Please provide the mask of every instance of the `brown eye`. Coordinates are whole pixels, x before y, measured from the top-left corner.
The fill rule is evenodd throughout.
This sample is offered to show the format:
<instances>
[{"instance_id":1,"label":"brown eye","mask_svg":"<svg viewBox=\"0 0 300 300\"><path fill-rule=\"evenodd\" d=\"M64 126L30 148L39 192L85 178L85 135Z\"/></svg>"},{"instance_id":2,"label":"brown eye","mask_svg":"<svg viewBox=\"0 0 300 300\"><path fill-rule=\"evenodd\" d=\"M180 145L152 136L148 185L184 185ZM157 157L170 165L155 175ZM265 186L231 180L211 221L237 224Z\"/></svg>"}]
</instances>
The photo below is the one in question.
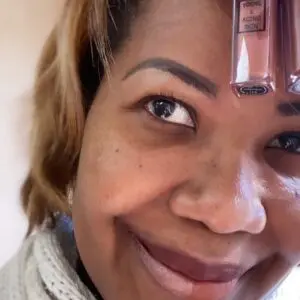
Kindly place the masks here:
<instances>
[{"instance_id":1,"label":"brown eye","mask_svg":"<svg viewBox=\"0 0 300 300\"><path fill-rule=\"evenodd\" d=\"M282 150L287 152L296 154L300 154L300 133L291 133L289 134L283 134L278 136L272 140L269 144L267 148L271 149L275 149Z\"/></svg>"},{"instance_id":2,"label":"brown eye","mask_svg":"<svg viewBox=\"0 0 300 300\"><path fill-rule=\"evenodd\" d=\"M170 123L177 124L181 124L191 128L195 128L194 122L188 110L184 106L184 105L174 100L161 96L155 96L146 103L145 108L149 113L157 118Z\"/></svg>"},{"instance_id":3,"label":"brown eye","mask_svg":"<svg viewBox=\"0 0 300 300\"><path fill-rule=\"evenodd\" d=\"M155 100L151 103L152 105L152 111L156 116L160 118L167 119L171 117L174 113L176 108L176 103L172 101L164 100Z\"/></svg>"}]
</instances>

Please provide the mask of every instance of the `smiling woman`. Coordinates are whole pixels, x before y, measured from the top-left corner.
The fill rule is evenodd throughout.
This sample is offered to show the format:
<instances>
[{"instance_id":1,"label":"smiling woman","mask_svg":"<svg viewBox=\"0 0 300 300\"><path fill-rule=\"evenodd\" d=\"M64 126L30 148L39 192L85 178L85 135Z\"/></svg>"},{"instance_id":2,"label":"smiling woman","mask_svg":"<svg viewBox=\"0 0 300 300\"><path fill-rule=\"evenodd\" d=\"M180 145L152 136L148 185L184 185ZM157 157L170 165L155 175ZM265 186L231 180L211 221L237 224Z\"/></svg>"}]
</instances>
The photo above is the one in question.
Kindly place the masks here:
<instances>
[{"instance_id":1,"label":"smiling woman","mask_svg":"<svg viewBox=\"0 0 300 300\"><path fill-rule=\"evenodd\" d=\"M23 188L23 204L30 222L29 236L20 252L0 273L0 298L8 300L42 299L171 300L257 300L269 296L300 261L300 242L296 228L300 227L300 98L286 92L280 79L275 93L239 99L230 88L231 55L232 1L200 0L178 1L173 0L121 1L67 0L64 14L45 46L36 82L35 99L35 121L31 169ZM283 69L278 68L278 79L282 78Z\"/></svg>"}]
</instances>

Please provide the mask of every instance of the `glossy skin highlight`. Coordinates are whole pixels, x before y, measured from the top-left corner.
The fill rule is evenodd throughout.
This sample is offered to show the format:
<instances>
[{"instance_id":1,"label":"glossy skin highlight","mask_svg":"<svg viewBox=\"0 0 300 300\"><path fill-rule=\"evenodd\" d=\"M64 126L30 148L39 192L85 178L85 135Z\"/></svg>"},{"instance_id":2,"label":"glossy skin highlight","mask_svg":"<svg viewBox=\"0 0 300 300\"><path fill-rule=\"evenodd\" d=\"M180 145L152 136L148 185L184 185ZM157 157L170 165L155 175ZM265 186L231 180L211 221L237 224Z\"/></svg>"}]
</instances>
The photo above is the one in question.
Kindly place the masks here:
<instances>
[{"instance_id":1,"label":"glossy skin highlight","mask_svg":"<svg viewBox=\"0 0 300 300\"><path fill-rule=\"evenodd\" d=\"M279 113L277 107L280 102L299 101L296 97L286 94L280 87L276 93L262 97L237 99L230 89L231 39L231 20L228 7L220 9L212 0L190 0L188 5L183 1L151 0L144 15L134 23L131 38L116 56L112 68L110 81L102 84L87 119L79 167L73 211L76 242L85 267L105 300L129 300L133 299L150 300L179 300L183 297L165 289L157 283L139 259L130 231L141 235L154 243L176 250L209 263L236 264L248 271L230 292L219 295L206 286L202 289L194 285L185 300L199 300L242 299L258 299L284 278L300 260L300 240L296 229L300 226L300 199L299 195L300 161L299 149L286 151L279 137L288 132L299 137L300 117L296 115L285 116ZM177 62L213 82L217 88L215 96L199 89L168 72L154 68L144 68L128 76L128 72L143 62L153 58L166 59ZM159 99L176 102L176 114L171 114L168 119L155 116L153 103Z\"/></svg>"}]
</instances>

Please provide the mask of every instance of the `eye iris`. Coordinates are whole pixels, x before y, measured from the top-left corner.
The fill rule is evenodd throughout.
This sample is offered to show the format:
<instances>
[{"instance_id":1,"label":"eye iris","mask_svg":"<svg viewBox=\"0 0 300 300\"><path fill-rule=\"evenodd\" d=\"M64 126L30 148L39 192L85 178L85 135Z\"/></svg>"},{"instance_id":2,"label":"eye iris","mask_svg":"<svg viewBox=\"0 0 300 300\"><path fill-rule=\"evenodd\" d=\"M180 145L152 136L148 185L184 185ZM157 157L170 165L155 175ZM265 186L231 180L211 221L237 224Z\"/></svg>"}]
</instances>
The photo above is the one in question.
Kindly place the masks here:
<instances>
[{"instance_id":1,"label":"eye iris","mask_svg":"<svg viewBox=\"0 0 300 300\"><path fill-rule=\"evenodd\" d=\"M294 151L298 149L299 149L300 145L300 139L296 137L282 137L278 140L280 140L280 144L282 144L283 148L288 151Z\"/></svg>"},{"instance_id":2,"label":"eye iris","mask_svg":"<svg viewBox=\"0 0 300 300\"><path fill-rule=\"evenodd\" d=\"M165 100L157 100L153 102L153 111L155 114L156 115L161 118L168 118L174 113L176 106L177 105L173 102Z\"/></svg>"}]
</instances>

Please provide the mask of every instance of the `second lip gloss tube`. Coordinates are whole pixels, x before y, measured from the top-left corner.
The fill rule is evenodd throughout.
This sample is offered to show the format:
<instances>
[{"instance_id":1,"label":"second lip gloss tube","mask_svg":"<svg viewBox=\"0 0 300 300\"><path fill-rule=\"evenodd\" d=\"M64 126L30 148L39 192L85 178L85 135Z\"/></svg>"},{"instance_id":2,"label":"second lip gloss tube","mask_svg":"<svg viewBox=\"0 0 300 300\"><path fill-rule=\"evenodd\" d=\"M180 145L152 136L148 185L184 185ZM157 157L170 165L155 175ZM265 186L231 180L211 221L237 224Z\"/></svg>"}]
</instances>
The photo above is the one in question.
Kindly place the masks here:
<instances>
[{"instance_id":1,"label":"second lip gloss tube","mask_svg":"<svg viewBox=\"0 0 300 300\"><path fill-rule=\"evenodd\" d=\"M247 96L264 95L275 90L275 81L278 35L277 24L278 4L277 0L234 0L233 50L232 63L232 72L231 85L235 93L239 96Z\"/></svg>"},{"instance_id":2,"label":"second lip gloss tube","mask_svg":"<svg viewBox=\"0 0 300 300\"><path fill-rule=\"evenodd\" d=\"M286 77L287 89L288 91L296 94L300 94L300 0L282 0L282 18L283 34L282 38L284 49L284 61L286 68Z\"/></svg>"}]
</instances>

